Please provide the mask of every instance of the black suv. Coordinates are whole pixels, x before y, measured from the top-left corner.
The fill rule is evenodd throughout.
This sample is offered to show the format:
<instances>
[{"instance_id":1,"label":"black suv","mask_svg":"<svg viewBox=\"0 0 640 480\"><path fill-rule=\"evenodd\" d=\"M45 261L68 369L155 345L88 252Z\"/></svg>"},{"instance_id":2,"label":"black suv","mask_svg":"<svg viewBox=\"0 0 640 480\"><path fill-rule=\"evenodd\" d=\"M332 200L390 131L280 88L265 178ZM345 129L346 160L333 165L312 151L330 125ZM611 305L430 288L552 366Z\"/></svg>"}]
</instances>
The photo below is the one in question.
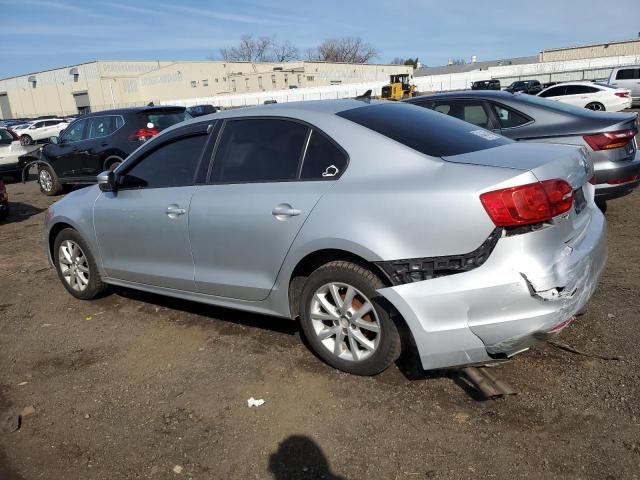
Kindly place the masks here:
<instances>
[{"instance_id":1,"label":"black suv","mask_svg":"<svg viewBox=\"0 0 640 480\"><path fill-rule=\"evenodd\" d=\"M60 193L64 184L85 184L96 183L96 176L104 170L113 169L118 165L143 142L169 127L185 119L185 108L170 106L116 109L87 114L73 122L61 133L60 137L52 137L49 144L42 147L38 158L24 156L20 158L22 168L30 161L38 160L38 179L41 191L47 195L56 195Z\"/></svg>"},{"instance_id":2,"label":"black suv","mask_svg":"<svg viewBox=\"0 0 640 480\"><path fill-rule=\"evenodd\" d=\"M520 81L516 81L509 85L505 90L512 93L521 92L529 94L534 95L538 94L543 88L541 84L538 80L524 80Z\"/></svg>"},{"instance_id":3,"label":"black suv","mask_svg":"<svg viewBox=\"0 0 640 480\"><path fill-rule=\"evenodd\" d=\"M500 81L495 79L490 80L486 80L473 82L471 89L474 90L500 90L501 86Z\"/></svg>"}]
</instances>

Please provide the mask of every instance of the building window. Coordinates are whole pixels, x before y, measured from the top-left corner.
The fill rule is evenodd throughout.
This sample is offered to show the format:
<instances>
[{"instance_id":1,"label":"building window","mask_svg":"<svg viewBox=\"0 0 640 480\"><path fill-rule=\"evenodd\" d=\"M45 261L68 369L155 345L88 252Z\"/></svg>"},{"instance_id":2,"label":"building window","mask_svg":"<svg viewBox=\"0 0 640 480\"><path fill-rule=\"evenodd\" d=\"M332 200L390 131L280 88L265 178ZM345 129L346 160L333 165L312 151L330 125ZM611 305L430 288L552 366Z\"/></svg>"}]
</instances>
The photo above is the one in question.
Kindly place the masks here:
<instances>
[{"instance_id":1,"label":"building window","mask_svg":"<svg viewBox=\"0 0 640 480\"><path fill-rule=\"evenodd\" d=\"M287 84L288 84L288 76L286 73L284 76L284 83Z\"/></svg>"},{"instance_id":2,"label":"building window","mask_svg":"<svg viewBox=\"0 0 640 480\"><path fill-rule=\"evenodd\" d=\"M227 79L226 75L225 77L224 75L222 78L222 81L226 81Z\"/></svg>"},{"instance_id":3,"label":"building window","mask_svg":"<svg viewBox=\"0 0 640 480\"><path fill-rule=\"evenodd\" d=\"M307 75L307 81L311 82L315 80L315 77L313 75L309 75L308 77Z\"/></svg>"},{"instance_id":4,"label":"building window","mask_svg":"<svg viewBox=\"0 0 640 480\"><path fill-rule=\"evenodd\" d=\"M197 81L193 80L189 83L191 84L191 88L196 88L197 84Z\"/></svg>"},{"instance_id":5,"label":"building window","mask_svg":"<svg viewBox=\"0 0 640 480\"><path fill-rule=\"evenodd\" d=\"M300 74L297 75L298 79L298 84L302 83L301 82L301 79L302 75Z\"/></svg>"},{"instance_id":6,"label":"building window","mask_svg":"<svg viewBox=\"0 0 640 480\"><path fill-rule=\"evenodd\" d=\"M245 83L247 91L248 90L250 89L249 80L249 78L245 78Z\"/></svg>"},{"instance_id":7,"label":"building window","mask_svg":"<svg viewBox=\"0 0 640 480\"><path fill-rule=\"evenodd\" d=\"M274 73L273 75L271 75L272 83L275 87L276 83L276 76Z\"/></svg>"},{"instance_id":8,"label":"building window","mask_svg":"<svg viewBox=\"0 0 640 480\"><path fill-rule=\"evenodd\" d=\"M236 80L234 79L232 79L232 91L236 92Z\"/></svg>"},{"instance_id":9,"label":"building window","mask_svg":"<svg viewBox=\"0 0 640 480\"><path fill-rule=\"evenodd\" d=\"M204 87L208 87L209 83L208 84L208 79L203 79L202 82L202 86Z\"/></svg>"},{"instance_id":10,"label":"building window","mask_svg":"<svg viewBox=\"0 0 640 480\"><path fill-rule=\"evenodd\" d=\"M261 91L263 88L262 78L260 75L258 78L258 87Z\"/></svg>"},{"instance_id":11,"label":"building window","mask_svg":"<svg viewBox=\"0 0 640 480\"><path fill-rule=\"evenodd\" d=\"M219 83L219 81L217 77L215 79L215 83Z\"/></svg>"}]
</instances>

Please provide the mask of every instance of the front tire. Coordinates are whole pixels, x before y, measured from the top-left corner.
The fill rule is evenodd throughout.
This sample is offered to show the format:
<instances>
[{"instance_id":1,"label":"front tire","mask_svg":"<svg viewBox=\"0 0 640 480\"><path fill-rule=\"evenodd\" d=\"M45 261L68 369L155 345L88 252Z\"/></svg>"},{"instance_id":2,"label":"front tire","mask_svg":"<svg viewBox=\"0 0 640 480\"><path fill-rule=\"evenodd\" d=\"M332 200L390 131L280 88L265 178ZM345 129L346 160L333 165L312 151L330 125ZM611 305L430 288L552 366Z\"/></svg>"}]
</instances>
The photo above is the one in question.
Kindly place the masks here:
<instances>
[{"instance_id":1,"label":"front tire","mask_svg":"<svg viewBox=\"0 0 640 480\"><path fill-rule=\"evenodd\" d=\"M593 111L606 111L605 107L602 103L598 102L591 102L584 107Z\"/></svg>"},{"instance_id":2,"label":"front tire","mask_svg":"<svg viewBox=\"0 0 640 480\"><path fill-rule=\"evenodd\" d=\"M60 194L62 191L62 185L59 180L55 172L48 166L42 166L38 172L38 183L39 183L41 192L49 196L54 196Z\"/></svg>"},{"instance_id":3,"label":"front tire","mask_svg":"<svg viewBox=\"0 0 640 480\"><path fill-rule=\"evenodd\" d=\"M87 245L78 232L70 228L66 228L57 235L54 242L53 259L59 278L68 292L77 299L88 300L93 299L104 291L108 287L102 280L94 258Z\"/></svg>"},{"instance_id":4,"label":"front tire","mask_svg":"<svg viewBox=\"0 0 640 480\"><path fill-rule=\"evenodd\" d=\"M23 146L28 146L32 144L33 143L33 139L28 135L25 134L20 137L20 144Z\"/></svg>"},{"instance_id":5,"label":"front tire","mask_svg":"<svg viewBox=\"0 0 640 480\"><path fill-rule=\"evenodd\" d=\"M310 346L321 359L333 367L348 373L367 376L378 374L390 366L400 355L401 345L400 335L389 308L385 304L384 299L375 291L385 286L380 278L370 270L354 263L342 261L333 261L319 268L308 277L303 289L300 308L302 330Z\"/></svg>"}]
</instances>

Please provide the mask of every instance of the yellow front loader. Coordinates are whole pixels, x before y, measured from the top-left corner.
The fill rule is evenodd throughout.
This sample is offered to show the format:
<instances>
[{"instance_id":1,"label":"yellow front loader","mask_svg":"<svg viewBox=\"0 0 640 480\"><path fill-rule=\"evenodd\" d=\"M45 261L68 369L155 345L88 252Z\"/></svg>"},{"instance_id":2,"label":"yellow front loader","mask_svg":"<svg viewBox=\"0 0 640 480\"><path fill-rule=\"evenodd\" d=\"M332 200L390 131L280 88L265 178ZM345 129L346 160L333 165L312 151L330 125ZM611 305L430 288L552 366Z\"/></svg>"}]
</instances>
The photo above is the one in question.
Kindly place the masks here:
<instances>
[{"instance_id":1,"label":"yellow front loader","mask_svg":"<svg viewBox=\"0 0 640 480\"><path fill-rule=\"evenodd\" d=\"M390 100L401 100L405 98L416 96L417 93L415 85L410 84L410 74L398 74L396 75L391 75L389 84L382 87L381 96L380 98Z\"/></svg>"}]
</instances>

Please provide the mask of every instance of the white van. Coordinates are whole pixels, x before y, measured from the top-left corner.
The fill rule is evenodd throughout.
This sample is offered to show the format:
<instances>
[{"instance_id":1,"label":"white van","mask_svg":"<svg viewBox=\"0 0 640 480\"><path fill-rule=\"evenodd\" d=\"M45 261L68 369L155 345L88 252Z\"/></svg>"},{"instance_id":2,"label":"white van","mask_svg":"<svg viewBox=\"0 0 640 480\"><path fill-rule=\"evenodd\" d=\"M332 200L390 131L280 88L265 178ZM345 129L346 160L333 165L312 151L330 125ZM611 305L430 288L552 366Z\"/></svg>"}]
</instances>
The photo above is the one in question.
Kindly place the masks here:
<instances>
[{"instance_id":1,"label":"white van","mask_svg":"<svg viewBox=\"0 0 640 480\"><path fill-rule=\"evenodd\" d=\"M611 86L628 89L630 90L633 104L640 104L640 65L633 66L615 67L611 74L608 82Z\"/></svg>"}]
</instances>

